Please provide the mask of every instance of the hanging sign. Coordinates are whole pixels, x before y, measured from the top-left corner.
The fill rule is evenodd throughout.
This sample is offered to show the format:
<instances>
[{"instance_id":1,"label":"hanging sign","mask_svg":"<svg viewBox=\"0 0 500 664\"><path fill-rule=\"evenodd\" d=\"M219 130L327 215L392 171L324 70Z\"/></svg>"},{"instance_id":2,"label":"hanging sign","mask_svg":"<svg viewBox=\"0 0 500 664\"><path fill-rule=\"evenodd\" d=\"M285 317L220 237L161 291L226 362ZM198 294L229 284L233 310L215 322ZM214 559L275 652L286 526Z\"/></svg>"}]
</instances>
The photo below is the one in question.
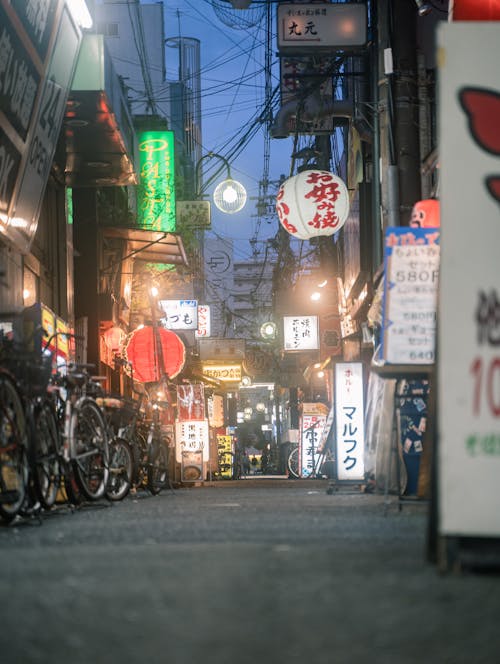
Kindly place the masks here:
<instances>
[{"instance_id":1,"label":"hanging sign","mask_svg":"<svg viewBox=\"0 0 500 664\"><path fill-rule=\"evenodd\" d=\"M139 134L138 141L140 160L140 183L138 191L138 227L149 230L157 230L165 232L176 232L176 210L174 172L174 133L170 131L144 131Z\"/></svg>"},{"instance_id":2,"label":"hanging sign","mask_svg":"<svg viewBox=\"0 0 500 664\"><path fill-rule=\"evenodd\" d=\"M440 229L397 227L390 227L386 230L384 259L385 269L381 356L387 363L402 364L432 364L435 359L435 338L440 249L439 243Z\"/></svg>"},{"instance_id":3,"label":"hanging sign","mask_svg":"<svg viewBox=\"0 0 500 664\"><path fill-rule=\"evenodd\" d=\"M286 316L283 318L284 334L284 351L291 351L314 350L319 349L318 317L311 314L311 316Z\"/></svg>"},{"instance_id":4,"label":"hanging sign","mask_svg":"<svg viewBox=\"0 0 500 664\"><path fill-rule=\"evenodd\" d=\"M209 305L198 305L197 310L198 327L195 332L195 338L205 338L210 337L211 333L211 316L210 318L211 311Z\"/></svg>"},{"instance_id":5,"label":"hanging sign","mask_svg":"<svg viewBox=\"0 0 500 664\"><path fill-rule=\"evenodd\" d=\"M337 363L335 367L335 403L336 445L337 477L339 481L345 480L350 481L364 481L364 415L362 363Z\"/></svg>"},{"instance_id":6,"label":"hanging sign","mask_svg":"<svg viewBox=\"0 0 500 664\"><path fill-rule=\"evenodd\" d=\"M164 327L168 329L185 330L196 330L198 326L198 305L196 300L160 300L159 305L165 313L165 317L161 321Z\"/></svg>"}]
</instances>

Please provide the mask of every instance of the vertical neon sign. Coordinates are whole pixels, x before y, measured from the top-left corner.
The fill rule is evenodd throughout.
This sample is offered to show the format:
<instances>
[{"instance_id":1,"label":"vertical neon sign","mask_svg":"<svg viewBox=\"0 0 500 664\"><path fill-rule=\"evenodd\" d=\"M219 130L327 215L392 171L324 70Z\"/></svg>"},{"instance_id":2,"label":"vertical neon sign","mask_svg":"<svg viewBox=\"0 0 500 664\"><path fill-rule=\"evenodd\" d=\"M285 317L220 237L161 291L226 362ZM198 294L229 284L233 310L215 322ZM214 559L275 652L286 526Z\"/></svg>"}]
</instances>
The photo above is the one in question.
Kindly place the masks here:
<instances>
[{"instance_id":1,"label":"vertical neon sign","mask_svg":"<svg viewBox=\"0 0 500 664\"><path fill-rule=\"evenodd\" d=\"M166 232L176 232L175 204L174 167L174 135L172 131L144 131L139 136L140 168L140 183L138 199L138 224L141 228Z\"/></svg>"}]
</instances>

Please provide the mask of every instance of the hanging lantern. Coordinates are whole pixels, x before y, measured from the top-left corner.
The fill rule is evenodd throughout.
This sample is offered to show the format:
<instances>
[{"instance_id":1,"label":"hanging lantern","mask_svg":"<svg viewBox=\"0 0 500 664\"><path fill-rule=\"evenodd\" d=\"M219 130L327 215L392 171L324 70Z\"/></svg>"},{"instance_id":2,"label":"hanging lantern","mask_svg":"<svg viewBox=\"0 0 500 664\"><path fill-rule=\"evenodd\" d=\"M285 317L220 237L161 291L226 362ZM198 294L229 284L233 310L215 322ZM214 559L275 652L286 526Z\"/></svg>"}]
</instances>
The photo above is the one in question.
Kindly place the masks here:
<instances>
[{"instance_id":1,"label":"hanging lantern","mask_svg":"<svg viewBox=\"0 0 500 664\"><path fill-rule=\"evenodd\" d=\"M146 326L132 332L125 348L126 360L132 364L134 380L143 383L158 382L165 373L171 379L179 374L185 363L185 347L180 337L170 330L157 327ZM160 363L161 358L163 362L163 368Z\"/></svg>"},{"instance_id":2,"label":"hanging lantern","mask_svg":"<svg viewBox=\"0 0 500 664\"><path fill-rule=\"evenodd\" d=\"M121 328L117 326L113 326L105 331L103 335L104 342L109 351L115 354L119 353L122 345L126 337L125 332Z\"/></svg>"},{"instance_id":3,"label":"hanging lantern","mask_svg":"<svg viewBox=\"0 0 500 664\"><path fill-rule=\"evenodd\" d=\"M434 199L425 199L415 203L413 207L410 222L410 227L435 228L440 226L440 205L438 200Z\"/></svg>"},{"instance_id":4,"label":"hanging lantern","mask_svg":"<svg viewBox=\"0 0 500 664\"><path fill-rule=\"evenodd\" d=\"M303 240L322 235L331 235L338 231L344 224L349 214L349 199L347 187L343 181L336 175L327 171L317 170L306 170L288 179L282 183L277 196L276 209L281 224L292 236Z\"/></svg>"}]
</instances>

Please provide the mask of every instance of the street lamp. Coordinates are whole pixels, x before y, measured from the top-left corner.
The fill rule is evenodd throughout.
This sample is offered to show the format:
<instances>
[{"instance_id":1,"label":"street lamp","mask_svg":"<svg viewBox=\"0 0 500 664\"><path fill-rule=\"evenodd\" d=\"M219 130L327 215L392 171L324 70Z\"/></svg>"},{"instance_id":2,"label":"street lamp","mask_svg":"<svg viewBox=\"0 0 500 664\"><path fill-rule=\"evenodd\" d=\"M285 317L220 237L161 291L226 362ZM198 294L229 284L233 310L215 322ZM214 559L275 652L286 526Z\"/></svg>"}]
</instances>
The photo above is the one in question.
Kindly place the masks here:
<instances>
[{"instance_id":1,"label":"street lamp","mask_svg":"<svg viewBox=\"0 0 500 664\"><path fill-rule=\"evenodd\" d=\"M208 158L218 158L223 162L226 168L226 179L217 185L214 191L213 198L216 207L224 213L231 214L238 212L244 207L247 199L247 192L242 184L231 177L230 169L228 161L222 156L213 152L209 152L199 159L196 165L196 178L198 194L201 195L202 191L200 184L200 167L203 160ZM218 176L218 170L205 184L205 188Z\"/></svg>"}]
</instances>

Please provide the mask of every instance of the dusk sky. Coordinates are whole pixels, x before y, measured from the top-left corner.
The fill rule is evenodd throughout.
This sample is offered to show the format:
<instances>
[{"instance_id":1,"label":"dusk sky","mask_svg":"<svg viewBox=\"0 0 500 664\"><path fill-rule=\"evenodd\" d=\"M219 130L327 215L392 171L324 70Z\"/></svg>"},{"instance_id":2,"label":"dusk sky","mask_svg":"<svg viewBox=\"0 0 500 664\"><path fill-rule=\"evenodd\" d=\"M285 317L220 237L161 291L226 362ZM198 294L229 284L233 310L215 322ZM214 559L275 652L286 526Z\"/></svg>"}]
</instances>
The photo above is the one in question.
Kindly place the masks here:
<instances>
[{"instance_id":1,"label":"dusk sky","mask_svg":"<svg viewBox=\"0 0 500 664\"><path fill-rule=\"evenodd\" d=\"M166 37L195 37L201 41L201 67L203 154L212 151L226 156L230 155L231 175L246 187L249 199L244 209L237 214L225 215L212 206L213 224L214 231L224 237L240 240L257 237L260 249L264 240L275 235L278 229L277 218L263 220L258 224L254 199L259 195L259 183L264 173L265 136L264 125L253 125L265 106L265 9L235 10L218 0L164 0ZM271 139L269 146L269 180L279 180L281 174L289 175L292 147L292 139ZM273 33L271 50L273 64L270 88L274 92L279 82L279 66L276 54L276 41ZM177 59L175 50L166 48L167 79L177 79ZM215 12L213 4L227 6L227 17L241 28L229 27ZM250 242L238 242L236 259L242 259L251 255ZM257 26L246 26L258 17L260 12L262 19ZM275 97L275 113L278 107L279 96Z\"/></svg>"}]
</instances>

